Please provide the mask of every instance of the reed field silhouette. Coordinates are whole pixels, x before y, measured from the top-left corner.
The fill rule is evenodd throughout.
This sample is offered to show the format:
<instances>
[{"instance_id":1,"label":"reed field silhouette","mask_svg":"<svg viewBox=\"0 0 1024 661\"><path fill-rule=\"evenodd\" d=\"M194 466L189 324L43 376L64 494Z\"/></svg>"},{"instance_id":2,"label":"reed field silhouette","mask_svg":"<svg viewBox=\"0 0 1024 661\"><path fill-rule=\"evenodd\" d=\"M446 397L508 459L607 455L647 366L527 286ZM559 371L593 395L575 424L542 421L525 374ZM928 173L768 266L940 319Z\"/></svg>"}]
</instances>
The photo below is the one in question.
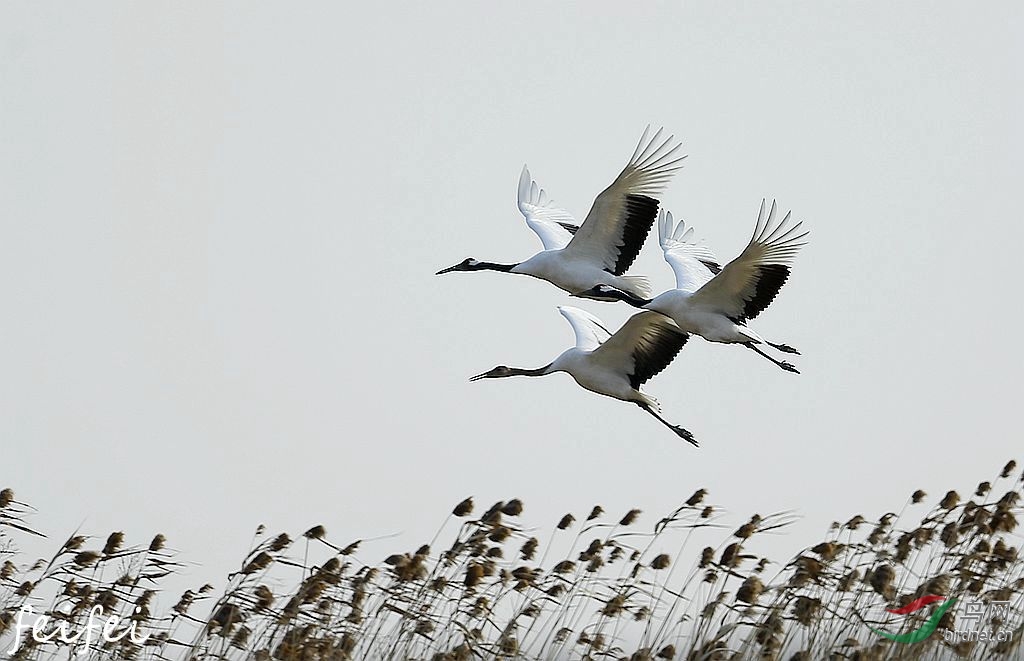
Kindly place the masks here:
<instances>
[{"instance_id":1,"label":"reed field silhouette","mask_svg":"<svg viewBox=\"0 0 1024 661\"><path fill-rule=\"evenodd\" d=\"M38 536L35 512L9 489L0 491L0 654L15 659L258 659L297 660L393 659L454 660L485 659L682 659L693 661L736 659L1020 659L1024 619L1024 571L1017 528L1024 477L1012 461L963 497L953 490L935 499L920 489L882 516L855 515L833 523L822 539L785 558L767 558L756 553L761 536L785 534L794 513L755 514L738 520L710 502L701 488L670 514L647 523L640 511L567 513L559 521L530 523L518 498L482 506L470 497L457 504L428 543L384 557L364 557L359 541L337 542L319 525L295 535L258 528L250 551L220 585L202 585L178 595L161 588L182 567L162 535L134 544L119 532L97 537L75 532L48 559L28 560L17 548L22 537ZM42 615L68 631L82 631L93 611L131 625L145 641L93 639L89 645L39 640L17 624ZM885 609L907 609L927 595L1004 606L970 625L1004 631L1000 640L950 640L947 633L964 628L963 613L954 607L935 617L937 603L903 615L890 615ZM898 634L920 629L932 617L936 631L919 642L900 643L877 634L876 629Z\"/></svg>"}]
</instances>

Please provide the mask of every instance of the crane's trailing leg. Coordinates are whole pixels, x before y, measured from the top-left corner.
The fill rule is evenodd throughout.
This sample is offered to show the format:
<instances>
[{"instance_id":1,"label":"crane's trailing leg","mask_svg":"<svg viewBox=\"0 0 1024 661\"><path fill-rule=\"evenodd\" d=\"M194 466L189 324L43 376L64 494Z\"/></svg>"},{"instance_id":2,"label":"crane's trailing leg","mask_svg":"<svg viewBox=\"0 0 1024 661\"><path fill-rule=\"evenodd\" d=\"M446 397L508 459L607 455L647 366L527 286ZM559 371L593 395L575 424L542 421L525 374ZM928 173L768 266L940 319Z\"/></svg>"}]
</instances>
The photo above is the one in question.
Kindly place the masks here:
<instances>
[{"instance_id":1,"label":"crane's trailing leg","mask_svg":"<svg viewBox=\"0 0 1024 661\"><path fill-rule=\"evenodd\" d=\"M663 418L658 412L655 407L644 402L635 402L638 406L653 416L670 429L681 438L696 447L700 446L691 432L680 426L674 425Z\"/></svg>"},{"instance_id":2,"label":"crane's trailing leg","mask_svg":"<svg viewBox=\"0 0 1024 661\"><path fill-rule=\"evenodd\" d=\"M795 366L788 362L784 361L779 361L764 352L752 342L747 342L743 344L765 358L769 360L784 370L790 372L799 374L800 372Z\"/></svg>"},{"instance_id":3,"label":"crane's trailing leg","mask_svg":"<svg viewBox=\"0 0 1024 661\"><path fill-rule=\"evenodd\" d=\"M784 344L778 344L770 342L766 343L770 346L784 353L800 355L800 352L796 349L788 345Z\"/></svg>"}]
</instances>

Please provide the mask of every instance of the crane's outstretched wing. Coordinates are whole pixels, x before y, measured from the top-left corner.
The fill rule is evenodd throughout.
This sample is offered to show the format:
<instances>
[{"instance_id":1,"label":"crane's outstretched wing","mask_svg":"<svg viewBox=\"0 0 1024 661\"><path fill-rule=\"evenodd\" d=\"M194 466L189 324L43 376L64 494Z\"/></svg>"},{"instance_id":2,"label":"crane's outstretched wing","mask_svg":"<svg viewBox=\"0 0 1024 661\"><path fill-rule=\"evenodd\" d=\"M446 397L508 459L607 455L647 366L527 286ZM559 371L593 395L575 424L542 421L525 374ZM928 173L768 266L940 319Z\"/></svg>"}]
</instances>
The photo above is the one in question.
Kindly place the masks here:
<instances>
[{"instance_id":1,"label":"crane's outstretched wing","mask_svg":"<svg viewBox=\"0 0 1024 661\"><path fill-rule=\"evenodd\" d=\"M564 209L554 206L544 190L531 178L528 168L524 165L519 181L518 192L518 206L528 225L540 238L545 250L563 249L570 241L578 228L578 223L572 215Z\"/></svg>"},{"instance_id":2,"label":"crane's outstretched wing","mask_svg":"<svg viewBox=\"0 0 1024 661\"><path fill-rule=\"evenodd\" d=\"M715 256L706 245L695 242L693 229L680 220L677 225L673 226L673 217L670 211L662 209L659 213L659 241L664 253L664 258L674 272L676 279L676 288L690 293L694 292L710 280L722 270Z\"/></svg>"},{"instance_id":3,"label":"crane's outstretched wing","mask_svg":"<svg viewBox=\"0 0 1024 661\"><path fill-rule=\"evenodd\" d=\"M611 333L607 330L601 321L593 315L581 309L570 306L558 306L558 311L570 322L576 337L576 345L578 349L589 351L597 348L610 337Z\"/></svg>"},{"instance_id":4,"label":"crane's outstretched wing","mask_svg":"<svg viewBox=\"0 0 1024 661\"><path fill-rule=\"evenodd\" d=\"M629 162L612 184L597 196L585 220L565 249L567 254L600 264L603 269L616 275L624 274L636 258L656 218L658 203L652 196L660 193L676 171L683 167L679 164L686 156L674 157L681 146L671 135L662 139L663 128L658 130L648 141L649 126L645 131Z\"/></svg>"},{"instance_id":5,"label":"crane's outstretched wing","mask_svg":"<svg viewBox=\"0 0 1024 661\"><path fill-rule=\"evenodd\" d=\"M659 313L648 311L644 311L634 315L615 333L594 351L594 359L624 370L629 376L632 387L637 389L648 380L666 368L676 356L689 338L671 319Z\"/></svg>"},{"instance_id":6,"label":"crane's outstretched wing","mask_svg":"<svg viewBox=\"0 0 1024 661\"><path fill-rule=\"evenodd\" d=\"M765 217L765 201L763 200L760 209L756 226L750 242L741 255L726 265L721 272L696 291L690 299L691 303L724 314L738 324L754 318L770 304L789 277L791 261L806 242L802 241L810 232L801 232L802 222L789 226L790 212L780 221L776 222L776 205L773 200L769 214Z\"/></svg>"}]
</instances>

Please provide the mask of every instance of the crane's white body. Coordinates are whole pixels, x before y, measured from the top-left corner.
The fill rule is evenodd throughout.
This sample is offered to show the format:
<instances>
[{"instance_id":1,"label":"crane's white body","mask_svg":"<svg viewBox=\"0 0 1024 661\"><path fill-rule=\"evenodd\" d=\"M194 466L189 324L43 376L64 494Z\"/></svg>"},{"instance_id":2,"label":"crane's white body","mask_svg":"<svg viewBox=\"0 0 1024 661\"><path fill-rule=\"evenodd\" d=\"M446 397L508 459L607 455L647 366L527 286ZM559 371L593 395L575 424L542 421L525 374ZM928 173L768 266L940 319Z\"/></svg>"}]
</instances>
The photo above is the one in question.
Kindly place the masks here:
<instances>
[{"instance_id":1,"label":"crane's white body","mask_svg":"<svg viewBox=\"0 0 1024 661\"><path fill-rule=\"evenodd\" d=\"M622 365L610 365L594 355L594 350L584 350L573 347L565 351L556 358L549 368L550 372L566 372L584 389L623 401L658 405L654 399L632 387Z\"/></svg>"},{"instance_id":2,"label":"crane's white body","mask_svg":"<svg viewBox=\"0 0 1024 661\"><path fill-rule=\"evenodd\" d=\"M745 325L736 323L711 306L698 300L693 302L693 293L674 288L657 296L642 308L658 312L671 318L683 331L699 335L708 341L720 343L745 343L750 342L763 343L764 339Z\"/></svg>"},{"instance_id":3,"label":"crane's white body","mask_svg":"<svg viewBox=\"0 0 1024 661\"><path fill-rule=\"evenodd\" d=\"M647 400L630 381L629 376L636 368L636 359L629 350L647 330L656 331L657 317L641 314L632 316L616 334L612 335L597 317L583 310L569 306L559 306L558 310L573 328L576 340L576 346L565 351L547 368L552 372L560 371L568 373L582 387L593 392L625 401L641 403Z\"/></svg>"},{"instance_id":4,"label":"crane's white body","mask_svg":"<svg viewBox=\"0 0 1024 661\"><path fill-rule=\"evenodd\" d=\"M640 276L615 275L585 256L574 255L562 249L543 251L513 267L510 272L526 275L546 281L571 294L583 292L597 285L607 285L640 296L651 291L646 279Z\"/></svg>"}]
</instances>

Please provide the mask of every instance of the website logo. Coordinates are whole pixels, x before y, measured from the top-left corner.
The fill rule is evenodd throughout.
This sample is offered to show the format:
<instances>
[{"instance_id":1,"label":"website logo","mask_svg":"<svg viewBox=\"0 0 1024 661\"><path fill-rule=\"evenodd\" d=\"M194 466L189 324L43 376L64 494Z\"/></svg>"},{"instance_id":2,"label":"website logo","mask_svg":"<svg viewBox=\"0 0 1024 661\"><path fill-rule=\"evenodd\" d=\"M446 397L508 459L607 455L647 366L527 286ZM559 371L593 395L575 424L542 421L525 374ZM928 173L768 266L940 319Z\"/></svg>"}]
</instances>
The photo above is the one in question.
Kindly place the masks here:
<instances>
[{"instance_id":1,"label":"website logo","mask_svg":"<svg viewBox=\"0 0 1024 661\"><path fill-rule=\"evenodd\" d=\"M943 616L957 601L955 597L947 599L938 595L926 595L900 608L894 609L885 609L888 613L896 615L909 615L919 611L931 604L938 602L943 602L921 627L904 634L895 634L882 630L867 625L871 631L882 637L904 644L912 644L925 640L935 632Z\"/></svg>"}]
</instances>

